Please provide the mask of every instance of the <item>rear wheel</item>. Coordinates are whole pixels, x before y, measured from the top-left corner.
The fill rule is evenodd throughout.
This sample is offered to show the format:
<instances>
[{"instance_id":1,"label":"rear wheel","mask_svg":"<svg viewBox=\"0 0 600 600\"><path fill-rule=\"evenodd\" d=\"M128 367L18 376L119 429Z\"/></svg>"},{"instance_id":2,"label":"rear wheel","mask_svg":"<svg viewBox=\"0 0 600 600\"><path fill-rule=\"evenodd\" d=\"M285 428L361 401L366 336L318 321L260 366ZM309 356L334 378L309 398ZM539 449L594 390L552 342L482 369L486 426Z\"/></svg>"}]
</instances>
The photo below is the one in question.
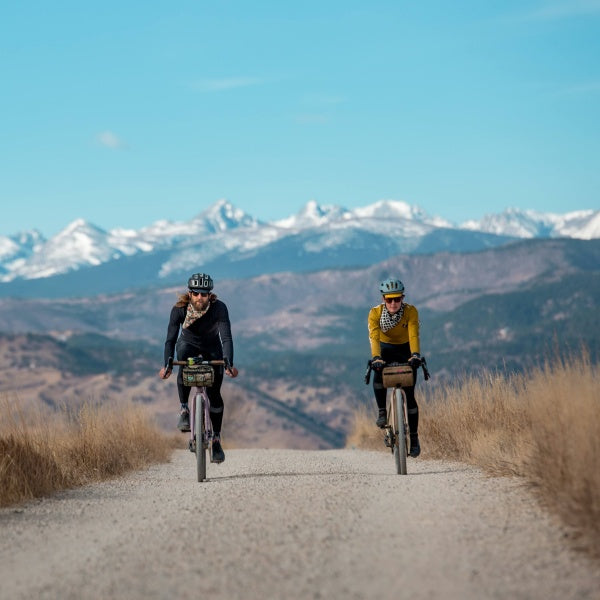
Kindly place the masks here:
<instances>
[{"instance_id":1,"label":"rear wheel","mask_svg":"<svg viewBox=\"0 0 600 600\"><path fill-rule=\"evenodd\" d=\"M204 443L206 426L205 421L204 399L199 393L196 397L195 408L195 427L196 449L197 472L198 482L203 482L206 478L206 451Z\"/></svg>"},{"instance_id":2,"label":"rear wheel","mask_svg":"<svg viewBox=\"0 0 600 600\"><path fill-rule=\"evenodd\" d=\"M395 388L392 398L394 414L394 423L393 423L395 438L395 443L393 449L397 474L407 474L407 459L408 449L407 445L408 433L408 427L406 417L406 405L404 393L401 388Z\"/></svg>"}]
</instances>

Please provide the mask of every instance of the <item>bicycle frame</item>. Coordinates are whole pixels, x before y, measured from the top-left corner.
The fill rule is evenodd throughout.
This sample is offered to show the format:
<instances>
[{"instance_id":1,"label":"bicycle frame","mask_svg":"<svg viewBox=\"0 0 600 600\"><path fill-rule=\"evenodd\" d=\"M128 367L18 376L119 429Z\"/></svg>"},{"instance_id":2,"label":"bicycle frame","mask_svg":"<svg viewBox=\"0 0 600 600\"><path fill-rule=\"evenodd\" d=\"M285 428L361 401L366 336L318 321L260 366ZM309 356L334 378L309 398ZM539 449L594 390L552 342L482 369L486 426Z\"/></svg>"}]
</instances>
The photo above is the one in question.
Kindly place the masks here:
<instances>
[{"instance_id":1,"label":"bicycle frame","mask_svg":"<svg viewBox=\"0 0 600 600\"><path fill-rule=\"evenodd\" d=\"M198 482L206 481L206 473L207 453L211 454L209 459L212 463L212 442L214 435L210 413L210 400L208 396L206 387L192 386L190 392L191 401L190 414L190 431L189 450L196 454L197 472ZM170 358L168 365L171 369L175 365L183 366L201 364L215 366L225 366L225 362L221 360L204 360L201 356L189 358L184 361L174 361Z\"/></svg>"},{"instance_id":2,"label":"bicycle frame","mask_svg":"<svg viewBox=\"0 0 600 600\"><path fill-rule=\"evenodd\" d=\"M394 387L389 387L387 397L387 411L388 419L387 423L384 427L384 444L389 447L394 455L397 474L407 474L407 459L410 449L410 434L408 421L406 393L399 384ZM423 371L425 380L430 379L430 374L427 368L425 357L421 357L421 362L420 366ZM365 384L369 384L372 368L371 359L367 364L367 369L365 375ZM399 363L388 363L394 365Z\"/></svg>"}]
</instances>

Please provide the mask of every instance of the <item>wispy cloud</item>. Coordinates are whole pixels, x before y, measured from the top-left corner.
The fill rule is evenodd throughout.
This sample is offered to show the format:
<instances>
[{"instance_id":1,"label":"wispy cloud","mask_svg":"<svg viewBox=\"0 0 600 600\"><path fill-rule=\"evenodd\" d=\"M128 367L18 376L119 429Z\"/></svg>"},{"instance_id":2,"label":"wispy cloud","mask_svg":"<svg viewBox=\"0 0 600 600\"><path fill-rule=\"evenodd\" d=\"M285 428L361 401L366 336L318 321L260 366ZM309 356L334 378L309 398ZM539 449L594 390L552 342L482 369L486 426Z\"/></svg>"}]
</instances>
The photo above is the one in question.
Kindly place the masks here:
<instances>
[{"instance_id":1,"label":"wispy cloud","mask_svg":"<svg viewBox=\"0 0 600 600\"><path fill-rule=\"evenodd\" d=\"M194 82L193 87L201 91L208 92L216 92L225 91L233 89L253 86L262 84L264 81L258 78L252 77L231 77L229 78L207 79Z\"/></svg>"},{"instance_id":2,"label":"wispy cloud","mask_svg":"<svg viewBox=\"0 0 600 600\"><path fill-rule=\"evenodd\" d=\"M521 17L525 20L557 20L583 16L600 15L600 0L561 0L563 1L544 2L537 8L528 12Z\"/></svg>"},{"instance_id":3,"label":"wispy cloud","mask_svg":"<svg viewBox=\"0 0 600 600\"><path fill-rule=\"evenodd\" d=\"M96 135L96 139L99 144L105 147L112 149L123 149L127 147L127 144L113 132L107 130L99 133Z\"/></svg>"}]
</instances>

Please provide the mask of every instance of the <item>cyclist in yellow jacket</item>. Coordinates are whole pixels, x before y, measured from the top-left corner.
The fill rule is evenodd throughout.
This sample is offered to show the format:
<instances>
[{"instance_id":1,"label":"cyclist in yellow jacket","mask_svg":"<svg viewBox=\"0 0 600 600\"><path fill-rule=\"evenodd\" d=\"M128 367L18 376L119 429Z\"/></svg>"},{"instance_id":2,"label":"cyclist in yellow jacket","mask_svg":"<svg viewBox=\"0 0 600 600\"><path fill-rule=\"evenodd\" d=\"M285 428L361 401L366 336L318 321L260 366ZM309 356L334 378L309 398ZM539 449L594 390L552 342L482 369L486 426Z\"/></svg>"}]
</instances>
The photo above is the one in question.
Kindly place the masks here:
<instances>
[{"instance_id":1,"label":"cyclist in yellow jacket","mask_svg":"<svg viewBox=\"0 0 600 600\"><path fill-rule=\"evenodd\" d=\"M373 388L378 410L377 427L384 427L387 421L386 402L387 390L383 387L382 370L385 363L392 362L409 363L413 369L416 383L417 368L421 365L418 309L404 301L404 284L398 279L391 278L381 282L379 290L382 295L383 302L370 310L368 317L368 326L373 368ZM418 430L419 411L414 394L414 386L403 388L407 398L407 407L410 435L410 456L417 457L420 453Z\"/></svg>"}]
</instances>

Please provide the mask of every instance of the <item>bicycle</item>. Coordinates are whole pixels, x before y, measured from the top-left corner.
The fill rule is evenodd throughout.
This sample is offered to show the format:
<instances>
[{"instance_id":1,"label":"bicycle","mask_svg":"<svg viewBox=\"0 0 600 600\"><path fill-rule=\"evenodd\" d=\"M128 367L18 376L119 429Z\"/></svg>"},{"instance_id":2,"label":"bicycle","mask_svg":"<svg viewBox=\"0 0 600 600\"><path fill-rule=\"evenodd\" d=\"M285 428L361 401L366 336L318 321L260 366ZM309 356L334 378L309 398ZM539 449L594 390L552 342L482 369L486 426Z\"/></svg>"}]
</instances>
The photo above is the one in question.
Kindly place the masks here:
<instances>
[{"instance_id":1,"label":"bicycle","mask_svg":"<svg viewBox=\"0 0 600 600\"><path fill-rule=\"evenodd\" d=\"M183 384L192 388L190 395L190 429L189 450L196 455L197 474L198 482L206 481L207 459L207 453L210 453L210 462L214 462L212 456L212 442L214 435L210 414L210 400L207 393L206 388L211 386L214 380L214 373L213 366L225 366L225 360L203 360L202 356L188 358L184 361L175 361L169 357L167 368L172 369L173 365L183 366Z\"/></svg>"},{"instance_id":2,"label":"bicycle","mask_svg":"<svg viewBox=\"0 0 600 600\"><path fill-rule=\"evenodd\" d=\"M415 375L412 366L407 363L390 362L385 364L382 371L383 386L392 392L388 392L387 405L387 423L384 427L384 443L391 451L394 456L397 474L407 475L407 458L410 447L410 432L408 422L406 393L403 388L414 385ZM423 370L425 381L430 377L425 358L421 356L421 362L420 366ZM372 361L369 359L365 376L365 383L369 384L372 368Z\"/></svg>"}]
</instances>

